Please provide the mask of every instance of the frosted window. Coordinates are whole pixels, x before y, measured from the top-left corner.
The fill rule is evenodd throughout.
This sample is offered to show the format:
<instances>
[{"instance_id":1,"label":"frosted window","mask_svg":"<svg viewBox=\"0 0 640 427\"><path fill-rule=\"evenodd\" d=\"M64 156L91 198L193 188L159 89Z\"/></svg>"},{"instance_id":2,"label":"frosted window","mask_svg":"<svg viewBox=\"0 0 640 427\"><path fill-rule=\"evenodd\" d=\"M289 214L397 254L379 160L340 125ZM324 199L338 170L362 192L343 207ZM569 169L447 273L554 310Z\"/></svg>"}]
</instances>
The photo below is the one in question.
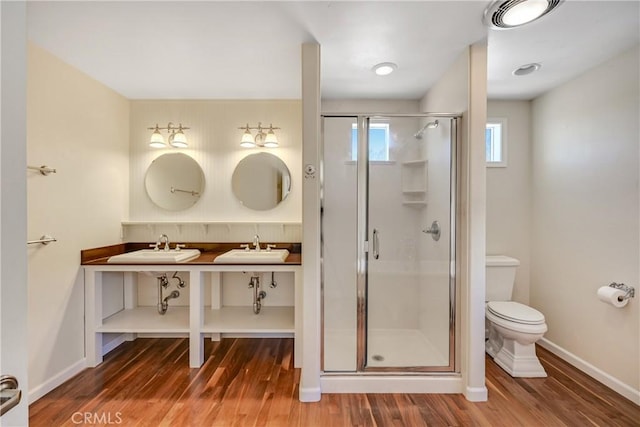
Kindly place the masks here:
<instances>
[{"instance_id":1,"label":"frosted window","mask_svg":"<svg viewBox=\"0 0 640 427\"><path fill-rule=\"evenodd\" d=\"M502 119L490 120L486 125L485 136L485 153L487 166L492 167L506 167L506 140L505 136L506 132L506 120Z\"/></svg>"}]
</instances>

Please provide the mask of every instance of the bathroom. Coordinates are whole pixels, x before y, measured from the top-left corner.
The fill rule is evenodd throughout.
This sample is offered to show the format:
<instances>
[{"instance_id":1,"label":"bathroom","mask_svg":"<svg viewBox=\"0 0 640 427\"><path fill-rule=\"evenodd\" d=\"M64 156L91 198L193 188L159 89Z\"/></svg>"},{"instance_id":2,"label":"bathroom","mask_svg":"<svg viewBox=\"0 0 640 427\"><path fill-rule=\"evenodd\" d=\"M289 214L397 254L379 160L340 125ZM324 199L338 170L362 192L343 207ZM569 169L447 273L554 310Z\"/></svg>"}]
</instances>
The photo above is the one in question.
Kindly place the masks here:
<instances>
[{"instance_id":1,"label":"bathroom","mask_svg":"<svg viewBox=\"0 0 640 427\"><path fill-rule=\"evenodd\" d=\"M29 253L29 347L29 393L37 397L82 368L83 346L83 272L78 267L79 250L134 239L154 240L163 232L174 242L191 241L196 233L206 240L245 241L258 233L263 241L301 241L304 227L318 226L303 214L304 197L317 198L305 189L312 183L304 177L301 165L310 163L303 153L302 100L130 101L101 85L95 85L47 53L29 48L30 61L40 61L28 71L48 70L43 79L66 82L70 87L59 86L60 93L28 93L27 97L40 97L50 105L41 111L27 109L28 143L25 163L47 164L58 169L58 174L45 177L27 173L26 183L29 211L47 214L25 216L30 239L54 230L59 242ZM570 144L593 143L578 156L538 141L565 138L566 118L561 119L549 111L576 109L575 94L612 83L605 76L637 60L637 51L619 57L554 92L533 101L488 101L486 117L508 119L508 166L473 171L478 178L486 174L486 246L480 249L488 254L508 254L520 260L513 299L539 308L552 326L546 336L548 343L580 365L615 383L635 397L638 373L632 362L637 359L637 311L612 310L591 298L598 286L614 281L637 282L637 218L637 188L627 183L637 181L637 145L632 145L638 130L616 113L618 99L610 99L606 90L595 91L592 109L589 104L572 118L581 124L571 126ZM206 190L216 197L205 198L189 212L162 213L142 197L142 178L154 152L129 141L147 138L147 127L179 121L190 128L188 153L204 163L210 134L224 142L226 151L211 155L210 167L229 177L243 153L237 143L242 132L238 127L263 121L280 127L278 155L287 163L292 175L292 193L277 209L263 212L240 210L230 191L219 188L223 183L207 176ZM246 229L215 225L159 226L140 224L122 225L122 221L200 221L205 214L212 221L227 222L248 221L269 223ZM442 107L423 110L417 101L409 106L399 101L375 102L358 102L358 111L376 112L459 111ZM628 141L618 152L605 152L601 142L614 138ZM343 102L331 104L323 100L321 111L350 111L354 104ZM584 323L600 340L574 334L577 325ZM608 220L606 206L616 206L624 217L612 222ZM627 77L615 80L623 93L635 71L632 66ZM624 109L630 117L635 112L632 98ZM583 260L606 259L606 268ZM38 128L28 125L32 117L40 117ZM73 85L82 88L83 96L74 97ZM67 99L69 110L62 108L55 100ZM565 310L553 302L564 301L571 309ZM305 273L314 277L314 261ZM51 280L66 285L52 289ZM599 180L604 173L612 174L609 180ZM569 198L573 203L566 207L562 202ZM474 275L485 267L478 263ZM470 345L484 347L481 340ZM572 319L583 312L585 319ZM483 306L475 315L484 316ZM313 250L314 241L304 243ZM631 178L622 172L636 173ZM61 225L54 220L64 218Z\"/></svg>"}]
</instances>

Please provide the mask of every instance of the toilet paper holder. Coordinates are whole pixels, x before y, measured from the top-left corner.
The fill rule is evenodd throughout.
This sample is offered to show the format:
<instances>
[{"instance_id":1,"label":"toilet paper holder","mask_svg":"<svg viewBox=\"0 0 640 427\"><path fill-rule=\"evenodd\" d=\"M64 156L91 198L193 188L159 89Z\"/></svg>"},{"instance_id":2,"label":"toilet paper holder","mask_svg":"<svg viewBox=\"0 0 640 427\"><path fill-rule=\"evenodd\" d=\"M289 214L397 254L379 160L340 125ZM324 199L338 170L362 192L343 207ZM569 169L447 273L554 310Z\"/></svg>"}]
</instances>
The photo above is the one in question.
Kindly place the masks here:
<instances>
[{"instance_id":1,"label":"toilet paper holder","mask_svg":"<svg viewBox=\"0 0 640 427\"><path fill-rule=\"evenodd\" d=\"M634 287L625 285L624 283L617 283L613 282L608 286L614 288L621 290L625 292L625 295L621 297L618 297L618 300L621 301L626 300L630 298L635 297L635 291Z\"/></svg>"}]
</instances>

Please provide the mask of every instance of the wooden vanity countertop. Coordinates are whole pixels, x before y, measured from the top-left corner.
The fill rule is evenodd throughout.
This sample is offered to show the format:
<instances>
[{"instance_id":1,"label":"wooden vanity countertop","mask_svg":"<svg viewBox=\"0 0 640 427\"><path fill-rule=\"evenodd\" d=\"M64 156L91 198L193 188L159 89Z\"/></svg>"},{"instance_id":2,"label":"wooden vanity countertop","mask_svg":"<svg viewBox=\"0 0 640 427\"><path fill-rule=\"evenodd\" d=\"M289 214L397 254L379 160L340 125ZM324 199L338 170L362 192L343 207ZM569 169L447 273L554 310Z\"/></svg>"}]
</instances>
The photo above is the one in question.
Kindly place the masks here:
<instances>
[{"instance_id":1,"label":"wooden vanity countertop","mask_svg":"<svg viewBox=\"0 0 640 427\"><path fill-rule=\"evenodd\" d=\"M142 265L140 264L127 264L123 263L113 264L107 263L108 259L112 256L143 249L148 249L154 242L146 242L144 243L134 242L81 250L81 264L89 266L96 265ZM239 249L241 243L221 243L185 242L185 249L199 249L201 254L198 258L182 263L178 263L181 265L206 265L213 264L216 257L232 249ZM285 249L289 250L289 255L284 263L272 264L271 265L301 265L301 243L275 243L277 249ZM215 265L239 265L235 263L231 264L219 263ZM269 265L271 264L260 264L263 265Z\"/></svg>"}]
</instances>

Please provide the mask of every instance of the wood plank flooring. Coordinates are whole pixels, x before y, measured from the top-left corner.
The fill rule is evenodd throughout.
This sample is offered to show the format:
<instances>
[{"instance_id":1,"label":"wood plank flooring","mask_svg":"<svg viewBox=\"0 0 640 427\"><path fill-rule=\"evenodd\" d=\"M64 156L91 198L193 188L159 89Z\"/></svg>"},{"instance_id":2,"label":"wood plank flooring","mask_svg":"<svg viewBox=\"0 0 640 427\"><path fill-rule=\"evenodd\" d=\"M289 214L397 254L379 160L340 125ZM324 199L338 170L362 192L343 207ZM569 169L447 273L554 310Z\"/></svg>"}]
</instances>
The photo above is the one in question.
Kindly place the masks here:
<instances>
[{"instance_id":1,"label":"wood plank flooring","mask_svg":"<svg viewBox=\"0 0 640 427\"><path fill-rule=\"evenodd\" d=\"M547 427L552 426L640 426L640 408L543 349L538 348L538 354L550 377L541 379L513 379L487 358L486 365L489 402L470 403L461 395L423 394L325 394L318 403L302 403L298 401L299 370L293 368L293 340L272 339L224 339L216 344L207 339L205 349L208 356L201 369L188 369L188 343L186 339L140 339L124 344L106 356L104 364L84 371L30 406L30 425L50 427L88 425L155 426L302 426L306 427L377 426L507 426Z\"/></svg>"}]
</instances>

